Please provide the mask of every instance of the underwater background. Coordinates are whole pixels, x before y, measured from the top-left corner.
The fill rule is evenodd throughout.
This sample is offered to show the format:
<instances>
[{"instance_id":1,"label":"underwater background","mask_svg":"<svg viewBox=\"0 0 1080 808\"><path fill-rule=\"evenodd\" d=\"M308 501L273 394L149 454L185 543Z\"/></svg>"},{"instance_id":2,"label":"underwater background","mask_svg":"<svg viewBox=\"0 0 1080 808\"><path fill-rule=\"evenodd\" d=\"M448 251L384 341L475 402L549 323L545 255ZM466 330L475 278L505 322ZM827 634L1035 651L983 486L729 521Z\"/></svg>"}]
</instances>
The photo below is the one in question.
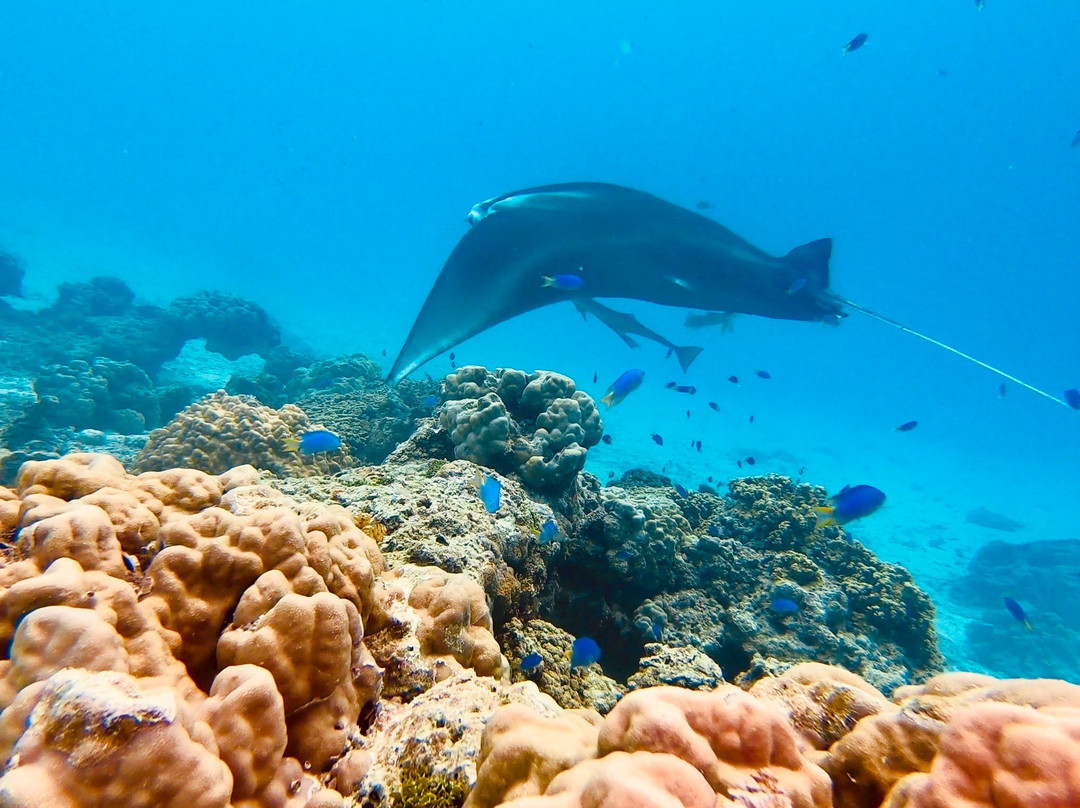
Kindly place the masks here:
<instances>
[{"instance_id":1,"label":"underwater background","mask_svg":"<svg viewBox=\"0 0 1080 808\"><path fill-rule=\"evenodd\" d=\"M160 305L201 290L223 291L257 303L281 326L284 344L325 358L360 351L389 368L474 203L517 188L583 179L629 185L703 212L773 255L826 235L835 239L831 286L847 298L993 364L1058 397L1079 384L1080 148L1071 147L1080 122L1074 54L1080 7L1030 7L999 0L892 4L712 3L468 4L432 1L384 4L187 3L179 10L132 3L26 3L6 9L0 64L0 247L25 265L24 296L4 298L18 311L48 307L61 284L107 275L122 279L142 302ZM1080 583L1076 516L1080 415L990 374L912 337L852 313L838 328L741 316L732 332L683 330L684 310L619 303L675 342L706 346L685 377L655 344L632 351L607 330L564 305L533 312L455 347L456 363L559 371L597 398L624 369L642 368L646 383L603 419L613 442L590 451L587 469L603 480L636 467L662 472L690 489L744 475L736 461L755 457L754 474L783 473L837 491L846 484L872 484L888 493L886 506L850 531L880 558L906 566L937 605L942 645L949 667L1009 676L1056 676L1080 682L1080 666L1072 657ZM1030 633L1001 604L1006 594L1025 605ZM421 369L439 378L451 369L445 354ZM693 397L664 389L669 380L697 387ZM863 31L865 46L843 57L841 47ZM220 372L220 356L189 354Z\"/></svg>"}]
</instances>

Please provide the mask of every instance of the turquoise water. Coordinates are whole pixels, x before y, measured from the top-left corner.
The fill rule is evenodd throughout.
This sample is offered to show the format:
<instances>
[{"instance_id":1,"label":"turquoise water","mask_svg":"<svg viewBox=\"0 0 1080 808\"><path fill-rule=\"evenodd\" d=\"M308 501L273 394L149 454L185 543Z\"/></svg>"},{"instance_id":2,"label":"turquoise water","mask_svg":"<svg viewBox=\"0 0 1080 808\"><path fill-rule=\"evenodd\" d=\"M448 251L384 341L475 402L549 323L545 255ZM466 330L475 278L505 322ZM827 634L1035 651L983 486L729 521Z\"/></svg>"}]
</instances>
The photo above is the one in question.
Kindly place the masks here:
<instances>
[{"instance_id":1,"label":"turquoise water","mask_svg":"<svg viewBox=\"0 0 1080 808\"><path fill-rule=\"evenodd\" d=\"M1042 8L989 0L981 13L969 0L883 4L725 3L464 4L432 2L330 4L315 10L281 3L187 4L175 12L134 3L27 3L6 10L0 62L0 247L23 257L30 305L51 300L58 282L105 274L122 277L144 301L161 304L197 289L218 289L256 300L282 325L288 342L329 356L359 350L390 364L474 203L513 189L554 182L596 179L641 188L687 207L710 201L709 215L774 255L824 235L835 239L831 285L846 297L988 361L1054 394L1079 385L1080 148L1069 147L1080 122L1074 54L1080 9L1064 4ZM833 489L868 482L888 492L887 507L852 531L882 558L908 566L939 605L944 647L953 666L1037 676L1044 649L1078 631L1076 618L1045 619L1033 608L1031 635L1003 611L957 602L950 587L982 544L1075 538L1080 415L1010 384L1002 400L995 375L855 314L837 328L740 316L733 334L682 329L685 311L619 303L675 342L707 347L685 378L655 344L632 351L607 330L563 305L534 312L456 347L457 362L564 371L597 397L627 367L644 368L647 383L606 417L614 442L591 452L589 468L603 478L636 465L662 469L688 487L742 473L735 460L755 456L755 472L784 472ZM988 624L1015 653L992 665L965 641L972 623ZM1067 604L1080 597L1079 558L1037 582ZM1007 533L971 523L965 514L980 506L1008 516L1022 525ZM841 58L840 46L865 30L866 47ZM697 386L693 398L663 389L669 379ZM445 355L424 368L437 377L450 369ZM1000 602L1000 582L986 582L989 601ZM914 418L918 429L898 434L894 426Z\"/></svg>"}]
</instances>

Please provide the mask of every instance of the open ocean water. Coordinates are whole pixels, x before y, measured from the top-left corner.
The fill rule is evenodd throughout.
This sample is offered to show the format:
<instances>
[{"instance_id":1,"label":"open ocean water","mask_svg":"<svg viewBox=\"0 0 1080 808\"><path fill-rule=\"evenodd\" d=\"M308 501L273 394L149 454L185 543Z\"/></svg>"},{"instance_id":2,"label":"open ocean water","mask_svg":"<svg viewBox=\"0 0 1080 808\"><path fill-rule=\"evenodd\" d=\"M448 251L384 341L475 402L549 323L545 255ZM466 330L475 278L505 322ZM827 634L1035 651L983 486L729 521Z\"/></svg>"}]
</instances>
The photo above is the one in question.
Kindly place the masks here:
<instances>
[{"instance_id":1,"label":"open ocean water","mask_svg":"<svg viewBox=\"0 0 1080 808\"><path fill-rule=\"evenodd\" d=\"M164 305L178 295L211 288L254 299L282 325L288 343L328 356L360 350L390 366L474 203L514 189L586 179L635 187L704 213L774 255L826 235L835 239L831 287L857 303L987 361L1058 397L1080 383L1080 147L1071 146L1080 124L1079 5L920 0L908 3L528 2L139 3L30 1L0 11L0 246L26 263L27 306L46 305L61 282L108 274L125 279L141 300ZM869 483L888 493L886 506L851 531L883 559L906 566L935 600L949 666L1007 675L1080 677L1080 668L1048 660L1046 649L1079 631L1080 556L1022 578L969 580L965 599L955 589L978 549L993 540L1019 545L1038 567L1039 542L1077 537L1080 414L1007 382L937 348L854 313L838 327L739 316L733 333L684 330L685 310L619 303L674 342L706 346L686 376L652 342L635 351L566 304L533 312L455 347L458 364L551 369L568 374L596 398L628 367L646 371L644 386L604 417L613 442L592 450L588 468L603 479L638 465L662 471L689 488L751 472L736 462L754 456L753 473L782 473L838 491L845 484ZM1034 631L1027 633L999 604L1006 593L1027 604ZM1016 522L1010 531L975 523L969 514L980 507ZM865 46L843 57L840 48L859 33L869 34ZM438 378L451 368L445 354L424 367ZM1066 605L1053 617L1039 613L1038 598ZM693 396L664 389L668 380L697 387Z\"/></svg>"}]
</instances>

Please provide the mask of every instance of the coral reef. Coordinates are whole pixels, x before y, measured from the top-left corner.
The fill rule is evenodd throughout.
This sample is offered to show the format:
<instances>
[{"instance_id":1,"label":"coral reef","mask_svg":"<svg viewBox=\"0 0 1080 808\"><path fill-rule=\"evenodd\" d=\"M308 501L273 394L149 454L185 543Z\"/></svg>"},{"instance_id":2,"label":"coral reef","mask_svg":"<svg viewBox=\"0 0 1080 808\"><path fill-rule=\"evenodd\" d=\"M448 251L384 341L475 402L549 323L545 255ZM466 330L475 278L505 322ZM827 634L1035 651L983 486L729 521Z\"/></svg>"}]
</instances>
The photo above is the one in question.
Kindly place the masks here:
<instances>
[{"instance_id":1,"label":"coral reef","mask_svg":"<svg viewBox=\"0 0 1080 808\"><path fill-rule=\"evenodd\" d=\"M203 291L192 295L178 298L169 306L169 314L176 323L176 328L182 340L205 338L207 349L234 360L245 354L266 354L280 344L280 331L263 308L250 301L218 291Z\"/></svg>"},{"instance_id":2,"label":"coral reef","mask_svg":"<svg viewBox=\"0 0 1080 808\"><path fill-rule=\"evenodd\" d=\"M302 410L294 405L286 405L276 411L249 397L231 396L220 391L191 404L166 425L151 432L149 440L134 462L135 468L141 471L159 470L186 465L211 473L221 473L234 466L247 464L281 475L333 474L354 464L347 445L336 451L306 455L288 448L287 442L321 426L311 422Z\"/></svg>"},{"instance_id":3,"label":"coral reef","mask_svg":"<svg viewBox=\"0 0 1080 808\"><path fill-rule=\"evenodd\" d=\"M993 541L980 547L971 560L967 574L956 579L951 586L951 594L956 601L980 610L981 614L965 626L968 649L993 670L1031 676L1053 676L1080 682L1080 629L1077 625L1073 605L1080 597L1080 538L1012 543ZM1013 597L1023 604L1035 630L1029 633L1002 605L1004 594Z\"/></svg>"},{"instance_id":4,"label":"coral reef","mask_svg":"<svg viewBox=\"0 0 1080 808\"><path fill-rule=\"evenodd\" d=\"M558 558L542 598L544 616L569 630L599 636L602 646L616 649L604 666L620 679L633 674L645 643L659 642L671 647L693 647L709 655L730 681L742 677L749 685L762 669L808 660L839 664L860 674L877 687L888 688L923 679L942 668L930 601L901 567L884 564L836 527L817 529L814 506L823 502L823 492L779 476L733 479L727 499L706 493L680 494L656 475L632 474L602 490L593 483L580 486L571 531L577 536L573 555ZM795 614L778 613L769 607L777 599L793 600L799 607Z\"/></svg>"},{"instance_id":5,"label":"coral reef","mask_svg":"<svg viewBox=\"0 0 1080 808\"><path fill-rule=\"evenodd\" d=\"M0 297L8 296L17 297L22 296L22 285L25 269L21 261L15 256L9 253L0 251ZM0 308L7 304L0 303Z\"/></svg>"},{"instance_id":6,"label":"coral reef","mask_svg":"<svg viewBox=\"0 0 1080 808\"><path fill-rule=\"evenodd\" d=\"M443 384L445 402L439 416L440 427L448 433L454 448L454 456L507 473L517 473L526 484L536 489L565 489L584 466L587 449L600 441L603 431L599 413L591 397L577 389L569 377L548 371L539 371L529 374L519 370L499 369L493 372L478 366L467 366L446 377Z\"/></svg>"}]
</instances>

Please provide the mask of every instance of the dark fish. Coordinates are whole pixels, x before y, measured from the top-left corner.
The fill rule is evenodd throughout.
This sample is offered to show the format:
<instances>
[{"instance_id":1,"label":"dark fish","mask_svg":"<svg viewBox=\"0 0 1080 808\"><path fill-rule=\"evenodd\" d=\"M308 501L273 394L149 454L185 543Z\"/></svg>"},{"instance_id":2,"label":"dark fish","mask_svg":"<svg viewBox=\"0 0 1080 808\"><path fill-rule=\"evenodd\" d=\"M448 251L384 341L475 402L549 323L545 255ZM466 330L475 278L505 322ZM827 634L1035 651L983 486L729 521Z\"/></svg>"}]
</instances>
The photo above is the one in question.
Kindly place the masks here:
<instances>
[{"instance_id":1,"label":"dark fish","mask_svg":"<svg viewBox=\"0 0 1080 808\"><path fill-rule=\"evenodd\" d=\"M910 431L914 429L918 426L918 421L912 420L913 421L906 422L896 427L896 431L905 432Z\"/></svg>"},{"instance_id":2,"label":"dark fish","mask_svg":"<svg viewBox=\"0 0 1080 808\"><path fill-rule=\"evenodd\" d=\"M593 383L596 384L598 381L598 372L594 371Z\"/></svg>"},{"instance_id":3,"label":"dark fish","mask_svg":"<svg viewBox=\"0 0 1080 808\"><path fill-rule=\"evenodd\" d=\"M579 667L587 666L596 662L601 658L601 650L596 641L588 637L582 637L574 641L572 645L570 667L571 671Z\"/></svg>"},{"instance_id":4,"label":"dark fish","mask_svg":"<svg viewBox=\"0 0 1080 808\"><path fill-rule=\"evenodd\" d=\"M998 393L999 391L999 398L1003 399L1005 397L1007 389L1006 384L1003 382L999 384Z\"/></svg>"},{"instance_id":5,"label":"dark fish","mask_svg":"<svg viewBox=\"0 0 1080 808\"><path fill-rule=\"evenodd\" d=\"M778 614L783 615L790 615L798 612L800 607L797 603L790 599L784 598L780 598L773 601L770 605L771 609Z\"/></svg>"},{"instance_id":6,"label":"dark fish","mask_svg":"<svg viewBox=\"0 0 1080 808\"><path fill-rule=\"evenodd\" d=\"M697 440L695 443L696 448L698 452L702 452L702 444L701 440Z\"/></svg>"},{"instance_id":7,"label":"dark fish","mask_svg":"<svg viewBox=\"0 0 1080 808\"><path fill-rule=\"evenodd\" d=\"M681 393L692 394L690 395L696 394L696 387L687 385L680 385L675 388L677 392Z\"/></svg>"},{"instance_id":8,"label":"dark fish","mask_svg":"<svg viewBox=\"0 0 1080 808\"><path fill-rule=\"evenodd\" d=\"M806 466L804 465L800 467L798 474L801 477L804 472L805 472Z\"/></svg>"},{"instance_id":9,"label":"dark fish","mask_svg":"<svg viewBox=\"0 0 1080 808\"><path fill-rule=\"evenodd\" d=\"M601 440L605 445L612 445L612 438L610 434L603 434Z\"/></svg>"},{"instance_id":10,"label":"dark fish","mask_svg":"<svg viewBox=\"0 0 1080 808\"><path fill-rule=\"evenodd\" d=\"M673 381L672 381L665 384L665 388L668 389L674 389L677 387L677 383Z\"/></svg>"},{"instance_id":11,"label":"dark fish","mask_svg":"<svg viewBox=\"0 0 1080 808\"><path fill-rule=\"evenodd\" d=\"M714 481L712 476L711 475L707 477L708 482L712 483Z\"/></svg>"},{"instance_id":12,"label":"dark fish","mask_svg":"<svg viewBox=\"0 0 1080 808\"><path fill-rule=\"evenodd\" d=\"M449 356L449 360L453 362L456 358L456 356L455 352L450 352Z\"/></svg>"},{"instance_id":13,"label":"dark fish","mask_svg":"<svg viewBox=\"0 0 1080 808\"><path fill-rule=\"evenodd\" d=\"M1022 606L1016 600L1006 595L1003 600L1005 606L1010 613L1015 619L1023 624L1027 630L1032 631L1031 625Z\"/></svg>"},{"instance_id":14,"label":"dark fish","mask_svg":"<svg viewBox=\"0 0 1080 808\"><path fill-rule=\"evenodd\" d=\"M771 375L769 372L762 370L756 370L755 373L758 377L766 380L771 379Z\"/></svg>"},{"instance_id":15,"label":"dark fish","mask_svg":"<svg viewBox=\"0 0 1080 808\"><path fill-rule=\"evenodd\" d=\"M651 437L654 442L658 445L663 446L663 437L656 433L652 433Z\"/></svg>"},{"instance_id":16,"label":"dark fish","mask_svg":"<svg viewBox=\"0 0 1080 808\"><path fill-rule=\"evenodd\" d=\"M749 423L752 424L754 423L755 416L754 415L750 415L749 418Z\"/></svg>"},{"instance_id":17,"label":"dark fish","mask_svg":"<svg viewBox=\"0 0 1080 808\"><path fill-rule=\"evenodd\" d=\"M613 471L609 471L608 474L608 478L610 479L614 477L615 475Z\"/></svg>"},{"instance_id":18,"label":"dark fish","mask_svg":"<svg viewBox=\"0 0 1080 808\"><path fill-rule=\"evenodd\" d=\"M688 408L688 410L686 410L686 417L689 419L691 416L691 412Z\"/></svg>"},{"instance_id":19,"label":"dark fish","mask_svg":"<svg viewBox=\"0 0 1080 808\"><path fill-rule=\"evenodd\" d=\"M456 369L456 362L452 360L451 359L450 365L452 369Z\"/></svg>"},{"instance_id":20,"label":"dark fish","mask_svg":"<svg viewBox=\"0 0 1080 808\"><path fill-rule=\"evenodd\" d=\"M543 664L543 658L538 652L532 652L523 658L520 663L519 669L523 674L527 674L536 670Z\"/></svg>"},{"instance_id":21,"label":"dark fish","mask_svg":"<svg viewBox=\"0 0 1080 808\"><path fill-rule=\"evenodd\" d=\"M748 456L748 457L744 459L747 464L752 466L756 464L756 459L752 456Z\"/></svg>"},{"instance_id":22,"label":"dark fish","mask_svg":"<svg viewBox=\"0 0 1080 808\"><path fill-rule=\"evenodd\" d=\"M672 348L672 343L642 325L635 317L596 304L597 299L613 298L632 299L684 309L695 305L705 312L738 311L782 319L818 321L836 320L846 305L828 289L831 240L823 239L796 248L783 256L771 256L712 220L647 193L610 184L575 182L512 191L479 203L468 212L470 224L439 273L390 372L389 381L393 386L426 361L505 321L555 302L556 298L568 297L580 311L592 315L631 343L635 334ZM539 285L539 275L553 267L570 271L585 266L589 297L579 292L556 293ZM679 346L674 349L684 370L701 351L697 346ZM807 287L798 295L784 294L794 280L807 277ZM669 281L674 276L685 284Z\"/></svg>"},{"instance_id":23,"label":"dark fish","mask_svg":"<svg viewBox=\"0 0 1080 808\"><path fill-rule=\"evenodd\" d=\"M743 467L743 463L742 460L737 460L737 465L740 469Z\"/></svg>"},{"instance_id":24,"label":"dark fish","mask_svg":"<svg viewBox=\"0 0 1080 808\"><path fill-rule=\"evenodd\" d=\"M677 482L673 482L673 486L676 491L680 496L685 498L689 495L689 491L683 486Z\"/></svg>"},{"instance_id":25,"label":"dark fish","mask_svg":"<svg viewBox=\"0 0 1080 808\"><path fill-rule=\"evenodd\" d=\"M387 353L385 349L382 349L381 354L384 358L387 354Z\"/></svg>"},{"instance_id":26,"label":"dark fish","mask_svg":"<svg viewBox=\"0 0 1080 808\"><path fill-rule=\"evenodd\" d=\"M1069 406L1075 410L1080 410L1080 390L1074 389L1069 389L1064 392L1064 399Z\"/></svg>"},{"instance_id":27,"label":"dark fish","mask_svg":"<svg viewBox=\"0 0 1080 808\"><path fill-rule=\"evenodd\" d=\"M737 376L733 375L728 377L728 381L734 384L738 384L739 380Z\"/></svg>"},{"instance_id":28,"label":"dark fish","mask_svg":"<svg viewBox=\"0 0 1080 808\"><path fill-rule=\"evenodd\" d=\"M886 498L885 493L869 485L858 485L853 487L847 485L837 494L832 497L832 506L815 508L819 515L819 527L834 523L840 525L869 515L876 511L884 502Z\"/></svg>"},{"instance_id":29,"label":"dark fish","mask_svg":"<svg viewBox=\"0 0 1080 808\"><path fill-rule=\"evenodd\" d=\"M715 411L719 412L720 411L720 407L716 402L710 401L709 403L709 407Z\"/></svg>"},{"instance_id":30,"label":"dark fish","mask_svg":"<svg viewBox=\"0 0 1080 808\"><path fill-rule=\"evenodd\" d=\"M697 202L695 206L698 210L706 210L714 208L716 204L706 200L702 199Z\"/></svg>"},{"instance_id":31,"label":"dark fish","mask_svg":"<svg viewBox=\"0 0 1080 808\"><path fill-rule=\"evenodd\" d=\"M868 38L868 34L864 33L859 33L842 48L842 56L845 56L854 51L862 47L866 42Z\"/></svg>"}]
</instances>

